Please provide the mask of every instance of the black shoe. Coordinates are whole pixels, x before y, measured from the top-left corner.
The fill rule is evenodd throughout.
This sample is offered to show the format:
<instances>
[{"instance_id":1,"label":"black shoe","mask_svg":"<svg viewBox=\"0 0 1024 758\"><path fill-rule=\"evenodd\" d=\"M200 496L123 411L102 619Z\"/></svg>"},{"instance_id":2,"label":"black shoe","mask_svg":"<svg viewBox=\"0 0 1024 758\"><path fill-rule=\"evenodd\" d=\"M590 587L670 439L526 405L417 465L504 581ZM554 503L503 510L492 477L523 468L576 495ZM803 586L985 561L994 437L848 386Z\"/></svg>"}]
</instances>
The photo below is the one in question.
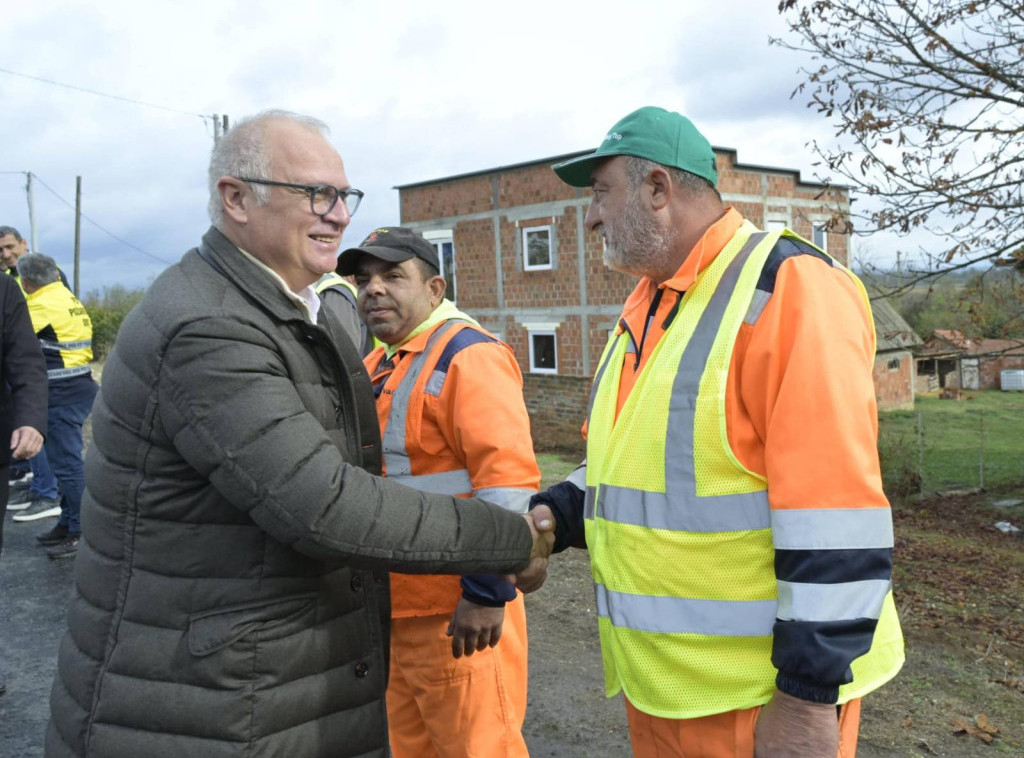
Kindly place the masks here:
<instances>
[{"instance_id":1,"label":"black shoe","mask_svg":"<svg viewBox=\"0 0 1024 758\"><path fill-rule=\"evenodd\" d=\"M72 558L76 555L81 537L81 533L69 533L65 539L56 546L48 548L46 552L50 559Z\"/></svg>"},{"instance_id":2,"label":"black shoe","mask_svg":"<svg viewBox=\"0 0 1024 758\"><path fill-rule=\"evenodd\" d=\"M37 535L36 539L40 546L52 546L57 545L66 539L69 531L67 525L56 525L50 530L44 533Z\"/></svg>"},{"instance_id":3,"label":"black shoe","mask_svg":"<svg viewBox=\"0 0 1024 758\"><path fill-rule=\"evenodd\" d=\"M26 468L11 470L9 474L9 486L13 487L17 484L29 484L34 477L30 469Z\"/></svg>"}]
</instances>

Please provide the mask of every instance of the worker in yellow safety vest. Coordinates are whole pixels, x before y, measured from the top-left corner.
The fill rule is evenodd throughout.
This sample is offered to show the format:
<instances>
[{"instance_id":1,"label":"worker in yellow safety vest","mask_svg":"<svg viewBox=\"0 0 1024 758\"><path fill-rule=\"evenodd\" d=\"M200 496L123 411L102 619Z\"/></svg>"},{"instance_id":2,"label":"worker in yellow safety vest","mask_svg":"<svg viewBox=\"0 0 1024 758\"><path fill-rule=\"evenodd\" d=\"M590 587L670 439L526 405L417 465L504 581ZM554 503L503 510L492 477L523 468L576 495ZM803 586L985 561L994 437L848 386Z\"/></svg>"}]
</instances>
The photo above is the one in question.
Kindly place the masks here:
<instances>
[{"instance_id":1,"label":"worker in yellow safety vest","mask_svg":"<svg viewBox=\"0 0 1024 758\"><path fill-rule=\"evenodd\" d=\"M363 358L375 347L374 339L367 329L357 310L357 290L350 277L344 277L335 272L327 272L315 283L314 288L322 303L326 308L338 321Z\"/></svg>"},{"instance_id":2,"label":"worker in yellow safety vest","mask_svg":"<svg viewBox=\"0 0 1024 758\"><path fill-rule=\"evenodd\" d=\"M17 266L33 327L40 342L47 366L48 392L47 432L44 445L47 458L59 485L61 494L58 520L53 528L37 537L37 541L54 560L76 556L81 534L80 509L84 489L83 425L91 410L99 387L91 375L92 345L92 324L88 312L74 294L61 282L56 262L50 257L39 254L27 254L18 259Z\"/></svg>"},{"instance_id":3,"label":"worker in yellow safety vest","mask_svg":"<svg viewBox=\"0 0 1024 758\"><path fill-rule=\"evenodd\" d=\"M891 593L893 532L890 508L881 487L872 371L875 339L868 300L860 281L837 261L787 229L764 233L720 200L714 151L688 118L660 108L643 107L615 123L596 151L553 166L562 181L594 191L584 226L604 236L608 268L640 277L598 364L585 427L587 459L568 480L531 499L533 517L556 520L556 552L572 546L589 548L608 697L623 692L635 756L642 758L852 758L856 750L860 698L894 677L904 661L903 643ZM533 589L544 577L540 570L522 586Z\"/></svg>"}]
</instances>

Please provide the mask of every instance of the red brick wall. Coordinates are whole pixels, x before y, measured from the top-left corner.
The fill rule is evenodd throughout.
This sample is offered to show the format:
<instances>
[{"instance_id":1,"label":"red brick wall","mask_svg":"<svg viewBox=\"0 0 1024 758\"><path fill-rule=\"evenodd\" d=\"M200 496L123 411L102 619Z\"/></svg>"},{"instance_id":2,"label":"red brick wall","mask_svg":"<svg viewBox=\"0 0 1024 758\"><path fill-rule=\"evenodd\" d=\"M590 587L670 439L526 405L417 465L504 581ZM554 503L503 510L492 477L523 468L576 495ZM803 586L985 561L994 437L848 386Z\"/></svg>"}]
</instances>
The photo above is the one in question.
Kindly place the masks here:
<instances>
[{"instance_id":1,"label":"red brick wall","mask_svg":"<svg viewBox=\"0 0 1024 758\"><path fill-rule=\"evenodd\" d=\"M546 163L506 171L499 175L499 203L502 208L543 203L573 198L577 196L577 190L561 181Z\"/></svg>"},{"instance_id":2,"label":"red brick wall","mask_svg":"<svg viewBox=\"0 0 1024 758\"><path fill-rule=\"evenodd\" d=\"M524 378L524 395L531 420L531 427L537 447L541 449L561 448L583 451L583 444L580 431L586 415L591 383L590 378L569 376L526 374Z\"/></svg>"},{"instance_id":3,"label":"red brick wall","mask_svg":"<svg viewBox=\"0 0 1024 758\"><path fill-rule=\"evenodd\" d=\"M979 361L979 386L983 389L999 389L1001 385L1001 370L1024 369L1024 356L1007 355L987 360L983 359Z\"/></svg>"},{"instance_id":4,"label":"red brick wall","mask_svg":"<svg viewBox=\"0 0 1024 758\"><path fill-rule=\"evenodd\" d=\"M908 351L883 353L876 356L873 368L873 377L878 410L912 409L914 401L914 378L915 364L912 356ZM899 361L898 368L892 369L888 365L893 361Z\"/></svg>"},{"instance_id":5,"label":"red brick wall","mask_svg":"<svg viewBox=\"0 0 1024 758\"><path fill-rule=\"evenodd\" d=\"M493 307L496 303L497 284L493 223L490 219L460 221L453 230L453 241L456 251L455 264L458 305L464 310Z\"/></svg>"},{"instance_id":6,"label":"red brick wall","mask_svg":"<svg viewBox=\"0 0 1024 758\"><path fill-rule=\"evenodd\" d=\"M505 309L515 310L567 308L581 305L578 251L578 233L586 204L553 210L541 208L536 217L522 218L523 207L586 199L591 192L564 185L545 162L473 176L445 180L401 189L402 223L415 223L495 211L501 239L500 272ZM815 195L821 189L798 184L795 175L736 167L734 152L718 152L719 188L723 194L762 197L776 214L785 214L796 231L806 237L812 236L811 221L827 217L827 203ZM495 217L479 219L453 221L459 306L471 314L476 309L498 308L495 254ZM603 263L603 243L600 233L583 231L587 307L617 310L634 288L636 278L608 270ZM555 240L555 269L524 271L521 239L523 227L550 224ZM583 344L580 318L563 319L557 334L559 374L583 375ZM595 314L588 319L589 373L594 371L607 338L607 329L615 317ZM524 374L530 370L525 330L509 318L501 331L516 350ZM765 202L735 202L735 207L755 224L763 226L766 214ZM828 252L846 262L847 235L828 233ZM817 206L809 209L789 204L792 199L812 200Z\"/></svg>"},{"instance_id":7,"label":"red brick wall","mask_svg":"<svg viewBox=\"0 0 1024 758\"><path fill-rule=\"evenodd\" d=\"M501 251L505 306L511 308L536 307L551 307L579 302L579 278L577 264L577 251L576 210L568 207L564 214L527 219L517 223L503 216L501 223ZM523 228L535 227L549 225L555 241L555 269L524 270L522 247Z\"/></svg>"},{"instance_id":8,"label":"red brick wall","mask_svg":"<svg viewBox=\"0 0 1024 758\"><path fill-rule=\"evenodd\" d=\"M493 210L493 191L491 175L480 176L449 180L442 183L425 185L404 189L400 191L402 222L407 223L451 216L456 216Z\"/></svg>"}]
</instances>

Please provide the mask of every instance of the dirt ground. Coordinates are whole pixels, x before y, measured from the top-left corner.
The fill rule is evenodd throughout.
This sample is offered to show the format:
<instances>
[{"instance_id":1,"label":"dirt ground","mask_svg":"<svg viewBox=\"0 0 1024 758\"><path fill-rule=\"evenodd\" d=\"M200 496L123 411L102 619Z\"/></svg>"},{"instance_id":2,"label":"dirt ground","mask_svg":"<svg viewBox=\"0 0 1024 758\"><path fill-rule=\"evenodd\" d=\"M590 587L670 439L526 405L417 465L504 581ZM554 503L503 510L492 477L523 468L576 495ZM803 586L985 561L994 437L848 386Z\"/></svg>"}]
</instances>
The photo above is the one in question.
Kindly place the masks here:
<instances>
[{"instance_id":1,"label":"dirt ground","mask_svg":"<svg viewBox=\"0 0 1024 758\"><path fill-rule=\"evenodd\" d=\"M1014 490L943 496L896 506L895 596L907 642L907 664L895 679L865 699L858 758L945 756L952 758L989 758L1024 755L1024 532L1003 533L993 525L1006 520L1024 530L1024 485ZM546 585L526 598L530 635L530 694L524 733L533 758L628 758L631 754L622 700L604 698L593 590L586 551L572 549L553 557ZM42 560L31 536L37 530L13 524L8 516L0 584L0 656L9 690L0 700L0 758L38 758L48 713L48 694L53 675L57 642L64 627L64 604L71 579L71 565ZM568 471L581 456L576 450L566 456Z\"/></svg>"},{"instance_id":2,"label":"dirt ground","mask_svg":"<svg viewBox=\"0 0 1024 758\"><path fill-rule=\"evenodd\" d=\"M907 663L898 677L865 700L858 757L949 756L959 758L1024 756L1024 537L1024 532L1002 533L993 524L1007 519L1024 529L1024 506L996 507L992 503L1024 498L1024 490L1013 492L944 496L894 509L896 533L895 595L907 642ZM622 700L604 698L593 591L585 551L571 550L553 557L546 585L527 599L530 634L530 700L525 730L533 758L611 758L631 755Z\"/></svg>"}]
</instances>

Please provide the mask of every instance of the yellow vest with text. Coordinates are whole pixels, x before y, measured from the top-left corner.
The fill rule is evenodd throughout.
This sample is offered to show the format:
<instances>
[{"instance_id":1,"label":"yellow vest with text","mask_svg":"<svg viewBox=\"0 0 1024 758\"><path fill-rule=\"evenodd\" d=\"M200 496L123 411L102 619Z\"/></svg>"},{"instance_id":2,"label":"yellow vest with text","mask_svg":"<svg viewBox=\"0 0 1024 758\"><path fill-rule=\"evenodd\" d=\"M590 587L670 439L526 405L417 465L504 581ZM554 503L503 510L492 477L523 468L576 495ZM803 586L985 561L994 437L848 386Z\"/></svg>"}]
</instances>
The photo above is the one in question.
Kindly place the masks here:
<instances>
[{"instance_id":1,"label":"yellow vest with text","mask_svg":"<svg viewBox=\"0 0 1024 758\"><path fill-rule=\"evenodd\" d=\"M47 363L48 377L51 381L90 373L89 364L93 357L91 346L92 336L92 324L86 309L74 294L58 280L26 295L31 321L39 339Z\"/></svg>"},{"instance_id":2,"label":"yellow vest with text","mask_svg":"<svg viewBox=\"0 0 1024 758\"><path fill-rule=\"evenodd\" d=\"M777 671L771 664L772 632L778 610L771 519L766 480L741 466L728 445L724 408L729 366L736 337L752 303L763 264L781 235L794 236L790 231L762 233L746 222L685 294L676 317L658 343L616 419L618 385L630 337L620 329L609 339L595 377L588 420L585 526L595 588L607 697L622 691L639 710L662 718L692 718L765 704L772 697ZM839 703L874 690L897 673L903 661L903 643L890 591L886 593L871 650L852 663L853 681L840 687Z\"/></svg>"}]
</instances>

